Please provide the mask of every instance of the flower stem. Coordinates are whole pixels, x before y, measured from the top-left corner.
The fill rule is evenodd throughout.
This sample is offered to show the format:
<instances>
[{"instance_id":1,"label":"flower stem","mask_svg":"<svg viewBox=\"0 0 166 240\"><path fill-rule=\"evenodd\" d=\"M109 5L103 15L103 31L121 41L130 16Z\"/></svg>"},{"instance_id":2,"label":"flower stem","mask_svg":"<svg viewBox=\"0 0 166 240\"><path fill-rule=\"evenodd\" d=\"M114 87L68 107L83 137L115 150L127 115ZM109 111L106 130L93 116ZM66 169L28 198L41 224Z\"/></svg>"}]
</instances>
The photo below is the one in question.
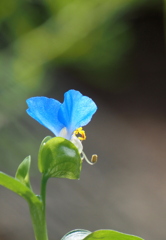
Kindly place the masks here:
<instances>
[{"instance_id":1,"label":"flower stem","mask_svg":"<svg viewBox=\"0 0 166 240\"><path fill-rule=\"evenodd\" d=\"M45 209L46 203L46 188L48 177L47 176L43 174L42 177L41 186L41 190L40 194L43 205L43 211L45 217L45 211L46 213Z\"/></svg>"},{"instance_id":2,"label":"flower stem","mask_svg":"<svg viewBox=\"0 0 166 240\"><path fill-rule=\"evenodd\" d=\"M41 200L41 204L37 203L35 204L29 203L29 205L31 216L33 227L35 235L35 239L38 240L48 240L47 229L46 221L45 206L46 190L46 186L48 178L47 177L43 175L41 183L41 194L40 196Z\"/></svg>"}]
</instances>

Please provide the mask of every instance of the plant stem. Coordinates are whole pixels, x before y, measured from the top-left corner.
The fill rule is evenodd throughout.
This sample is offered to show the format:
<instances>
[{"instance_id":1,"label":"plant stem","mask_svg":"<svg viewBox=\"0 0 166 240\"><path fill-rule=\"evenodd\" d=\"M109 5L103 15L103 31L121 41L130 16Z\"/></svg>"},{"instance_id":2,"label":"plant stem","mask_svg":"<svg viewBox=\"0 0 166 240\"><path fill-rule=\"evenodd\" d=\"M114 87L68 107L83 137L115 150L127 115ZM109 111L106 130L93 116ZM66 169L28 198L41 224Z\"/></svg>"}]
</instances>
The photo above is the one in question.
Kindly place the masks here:
<instances>
[{"instance_id":1,"label":"plant stem","mask_svg":"<svg viewBox=\"0 0 166 240\"><path fill-rule=\"evenodd\" d=\"M41 194L40 196L41 200L41 204L37 203L36 204L32 203L29 203L29 205L31 216L33 227L35 235L36 240L48 240L47 230L46 219L45 208L46 190L46 186L48 178L47 177L43 175L41 183Z\"/></svg>"},{"instance_id":2,"label":"plant stem","mask_svg":"<svg viewBox=\"0 0 166 240\"><path fill-rule=\"evenodd\" d=\"M43 174L42 177L41 186L41 190L40 194L43 205L43 211L45 217L45 211L46 213L45 209L46 203L46 188L48 177L47 176Z\"/></svg>"}]
</instances>

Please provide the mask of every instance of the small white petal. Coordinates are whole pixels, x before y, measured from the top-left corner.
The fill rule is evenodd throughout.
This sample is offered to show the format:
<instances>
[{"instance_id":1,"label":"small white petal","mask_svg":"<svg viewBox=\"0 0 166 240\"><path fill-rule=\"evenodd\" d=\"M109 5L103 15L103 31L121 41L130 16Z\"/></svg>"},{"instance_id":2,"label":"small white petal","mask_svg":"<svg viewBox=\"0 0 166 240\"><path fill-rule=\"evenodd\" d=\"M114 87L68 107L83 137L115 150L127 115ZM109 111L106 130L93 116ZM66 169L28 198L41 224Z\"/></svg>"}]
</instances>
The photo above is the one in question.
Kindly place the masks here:
<instances>
[{"instance_id":1,"label":"small white petal","mask_svg":"<svg viewBox=\"0 0 166 240\"><path fill-rule=\"evenodd\" d=\"M58 135L60 137L68 139L67 138L67 128L65 127L63 128L62 128Z\"/></svg>"},{"instance_id":2,"label":"small white petal","mask_svg":"<svg viewBox=\"0 0 166 240\"><path fill-rule=\"evenodd\" d=\"M73 134L70 140L78 149L78 150L80 154L83 150L83 146L81 141L74 135Z\"/></svg>"}]
</instances>

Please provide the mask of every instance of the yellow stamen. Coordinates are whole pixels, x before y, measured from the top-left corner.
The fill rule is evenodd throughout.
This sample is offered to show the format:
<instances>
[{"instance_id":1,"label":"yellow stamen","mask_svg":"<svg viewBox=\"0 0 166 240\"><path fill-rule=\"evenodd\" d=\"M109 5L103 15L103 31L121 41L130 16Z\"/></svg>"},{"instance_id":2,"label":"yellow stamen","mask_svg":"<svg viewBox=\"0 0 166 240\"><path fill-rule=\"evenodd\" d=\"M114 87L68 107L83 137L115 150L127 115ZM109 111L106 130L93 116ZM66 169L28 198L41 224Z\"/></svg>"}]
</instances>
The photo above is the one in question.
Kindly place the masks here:
<instances>
[{"instance_id":1,"label":"yellow stamen","mask_svg":"<svg viewBox=\"0 0 166 240\"><path fill-rule=\"evenodd\" d=\"M86 140L86 136L85 132L82 128L81 126L80 128L79 128L74 131L74 135L77 136L75 135L80 135L76 137L80 140Z\"/></svg>"}]
</instances>

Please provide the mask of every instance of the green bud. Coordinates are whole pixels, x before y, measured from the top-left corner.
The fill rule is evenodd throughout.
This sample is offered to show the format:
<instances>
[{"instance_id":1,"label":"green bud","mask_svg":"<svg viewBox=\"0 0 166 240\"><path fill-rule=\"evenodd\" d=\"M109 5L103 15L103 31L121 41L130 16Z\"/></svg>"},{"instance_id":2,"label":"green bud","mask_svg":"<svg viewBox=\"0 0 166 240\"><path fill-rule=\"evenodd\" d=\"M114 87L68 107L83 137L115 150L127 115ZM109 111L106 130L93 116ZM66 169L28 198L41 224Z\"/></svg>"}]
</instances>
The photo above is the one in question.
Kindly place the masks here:
<instances>
[{"instance_id":1,"label":"green bud","mask_svg":"<svg viewBox=\"0 0 166 240\"><path fill-rule=\"evenodd\" d=\"M31 188L29 177L30 166L31 162L31 157L29 156L25 158L21 163L18 168L16 172L15 178L17 179L25 185L30 188Z\"/></svg>"}]
</instances>

